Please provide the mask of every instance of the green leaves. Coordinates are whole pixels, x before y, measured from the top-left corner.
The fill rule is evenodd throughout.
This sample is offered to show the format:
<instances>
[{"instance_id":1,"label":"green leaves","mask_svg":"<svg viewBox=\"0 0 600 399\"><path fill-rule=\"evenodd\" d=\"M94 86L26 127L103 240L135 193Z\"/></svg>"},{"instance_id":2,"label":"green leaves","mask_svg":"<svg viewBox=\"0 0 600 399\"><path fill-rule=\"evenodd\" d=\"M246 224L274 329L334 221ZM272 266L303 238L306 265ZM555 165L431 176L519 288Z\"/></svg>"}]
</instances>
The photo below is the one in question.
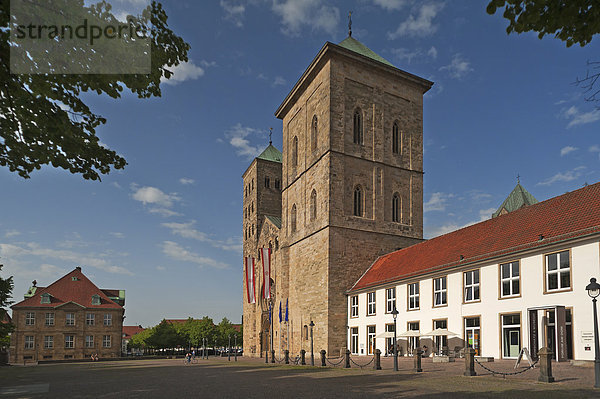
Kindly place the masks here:
<instances>
[{"instance_id":1,"label":"green leaves","mask_svg":"<svg viewBox=\"0 0 600 399\"><path fill-rule=\"evenodd\" d=\"M510 21L506 30L509 34L513 32L520 33L532 31L537 32L540 39L547 35L552 35L565 42L567 48L577 43L582 47L590 43L594 35L600 33L600 5L597 1L581 0L492 0L487 6L487 12L494 15L498 8L505 8L503 16Z\"/></svg>"},{"instance_id":2,"label":"green leaves","mask_svg":"<svg viewBox=\"0 0 600 399\"><path fill-rule=\"evenodd\" d=\"M7 320L7 312L4 308L14 303L8 299L11 298L12 289L14 288L12 277L4 279L0 276L0 346L8 346L10 343L10 337L7 335L14 330L14 325L7 323L2 323L3 320ZM0 272L3 266L0 264Z\"/></svg>"},{"instance_id":3,"label":"green leaves","mask_svg":"<svg viewBox=\"0 0 600 399\"><path fill-rule=\"evenodd\" d=\"M106 119L92 112L80 97L81 93L92 92L118 99L125 87L140 98L161 97L160 83L162 77L169 78L171 73L167 68L188 61L187 54L190 46L167 26L167 16L160 3L154 2L143 12L149 17L151 45L151 72L146 75L113 74L60 75L44 74L10 74L10 38L9 33L10 1L1 1L0 6L0 88L0 166L7 167L24 178L29 178L32 172L46 165L64 169L74 174L81 174L84 179L98 180L113 169L123 169L127 164L126 160L115 151L101 145L96 134L96 129L106 123ZM110 5L104 1L84 11L93 13L95 17L109 21L115 18L110 12Z\"/></svg>"}]
</instances>

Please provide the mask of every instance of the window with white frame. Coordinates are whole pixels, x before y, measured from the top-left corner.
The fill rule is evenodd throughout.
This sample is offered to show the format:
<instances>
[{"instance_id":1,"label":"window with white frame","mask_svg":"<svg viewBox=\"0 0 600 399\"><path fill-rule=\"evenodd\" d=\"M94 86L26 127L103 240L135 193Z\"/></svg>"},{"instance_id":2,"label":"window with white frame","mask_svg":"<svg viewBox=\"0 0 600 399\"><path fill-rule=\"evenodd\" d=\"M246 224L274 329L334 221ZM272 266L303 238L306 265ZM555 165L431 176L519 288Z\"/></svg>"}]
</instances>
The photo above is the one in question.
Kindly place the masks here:
<instances>
[{"instance_id":1,"label":"window with white frame","mask_svg":"<svg viewBox=\"0 0 600 399\"><path fill-rule=\"evenodd\" d=\"M447 276L436 278L433 280L434 292L434 306L443 306L447 305Z\"/></svg>"},{"instance_id":2,"label":"window with white frame","mask_svg":"<svg viewBox=\"0 0 600 399\"><path fill-rule=\"evenodd\" d=\"M386 289L386 313L391 313L395 308L396 310L396 288L394 287L392 288Z\"/></svg>"},{"instance_id":3,"label":"window with white frame","mask_svg":"<svg viewBox=\"0 0 600 399\"><path fill-rule=\"evenodd\" d=\"M375 292L369 292L367 295L367 315L375 315L376 311L376 303Z\"/></svg>"},{"instance_id":4,"label":"window with white frame","mask_svg":"<svg viewBox=\"0 0 600 399\"><path fill-rule=\"evenodd\" d=\"M86 335L85 340L85 347L88 348L94 348L94 336L92 335Z\"/></svg>"},{"instance_id":5,"label":"window with white frame","mask_svg":"<svg viewBox=\"0 0 600 399\"><path fill-rule=\"evenodd\" d=\"M507 297L518 296L520 293L520 268L519 261L512 262L506 263L500 265L501 291L501 297Z\"/></svg>"},{"instance_id":6,"label":"window with white frame","mask_svg":"<svg viewBox=\"0 0 600 399\"><path fill-rule=\"evenodd\" d=\"M111 326L112 324L112 315L110 314L104 314L104 326Z\"/></svg>"},{"instance_id":7,"label":"window with white frame","mask_svg":"<svg viewBox=\"0 0 600 399\"><path fill-rule=\"evenodd\" d=\"M358 355L359 345L359 336L358 327L352 327L351 330L351 353L357 355Z\"/></svg>"},{"instance_id":8,"label":"window with white frame","mask_svg":"<svg viewBox=\"0 0 600 399\"><path fill-rule=\"evenodd\" d=\"M109 335L104 335L103 338L103 347L106 348L110 348L111 346L111 336Z\"/></svg>"},{"instance_id":9,"label":"window with white frame","mask_svg":"<svg viewBox=\"0 0 600 399\"><path fill-rule=\"evenodd\" d=\"M356 295L351 297L351 317L357 317L359 316L358 303L358 296Z\"/></svg>"},{"instance_id":10,"label":"window with white frame","mask_svg":"<svg viewBox=\"0 0 600 399\"><path fill-rule=\"evenodd\" d=\"M74 326L75 324L75 314L73 313L66 313L66 325L69 326Z\"/></svg>"},{"instance_id":11,"label":"window with white frame","mask_svg":"<svg viewBox=\"0 0 600 399\"><path fill-rule=\"evenodd\" d=\"M53 347L53 336L44 336L44 349L52 349Z\"/></svg>"},{"instance_id":12,"label":"window with white frame","mask_svg":"<svg viewBox=\"0 0 600 399\"><path fill-rule=\"evenodd\" d=\"M95 324L95 314L93 313L87 313L86 316L86 325L90 325L90 326Z\"/></svg>"},{"instance_id":13,"label":"window with white frame","mask_svg":"<svg viewBox=\"0 0 600 399\"><path fill-rule=\"evenodd\" d=\"M419 283L419 282L417 282L408 285L408 310L419 309L420 306Z\"/></svg>"},{"instance_id":14,"label":"window with white frame","mask_svg":"<svg viewBox=\"0 0 600 399\"><path fill-rule=\"evenodd\" d=\"M33 312L27 312L26 315L25 321L25 325L35 325L35 313Z\"/></svg>"},{"instance_id":15,"label":"window with white frame","mask_svg":"<svg viewBox=\"0 0 600 399\"><path fill-rule=\"evenodd\" d=\"M546 291L554 291L568 289L571 287L570 275L571 271L570 264L570 255L569 250L546 255L545 257L546 261Z\"/></svg>"},{"instance_id":16,"label":"window with white frame","mask_svg":"<svg viewBox=\"0 0 600 399\"><path fill-rule=\"evenodd\" d=\"M24 348L27 349L33 349L34 347L34 336L25 336L25 339L24 344L25 344Z\"/></svg>"},{"instance_id":17,"label":"window with white frame","mask_svg":"<svg viewBox=\"0 0 600 399\"><path fill-rule=\"evenodd\" d=\"M480 287L479 270L471 270L473 271L464 272L464 302L472 302L480 300Z\"/></svg>"},{"instance_id":18,"label":"window with white frame","mask_svg":"<svg viewBox=\"0 0 600 399\"><path fill-rule=\"evenodd\" d=\"M48 326L54 326L55 322L55 314L51 312L45 314L45 325Z\"/></svg>"},{"instance_id":19,"label":"window with white frame","mask_svg":"<svg viewBox=\"0 0 600 399\"><path fill-rule=\"evenodd\" d=\"M74 335L65 335L65 348L74 348Z\"/></svg>"}]
</instances>

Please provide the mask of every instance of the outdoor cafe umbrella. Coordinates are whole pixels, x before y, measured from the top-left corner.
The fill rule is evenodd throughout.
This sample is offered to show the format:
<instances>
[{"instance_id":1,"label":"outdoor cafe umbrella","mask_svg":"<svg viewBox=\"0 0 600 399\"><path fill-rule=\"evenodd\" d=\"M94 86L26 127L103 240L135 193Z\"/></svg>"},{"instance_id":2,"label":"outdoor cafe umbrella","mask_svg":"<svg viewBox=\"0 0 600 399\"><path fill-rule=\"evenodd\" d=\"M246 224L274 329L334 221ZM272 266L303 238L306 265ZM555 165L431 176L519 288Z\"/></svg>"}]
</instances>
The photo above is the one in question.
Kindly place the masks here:
<instances>
[{"instance_id":1,"label":"outdoor cafe umbrella","mask_svg":"<svg viewBox=\"0 0 600 399\"><path fill-rule=\"evenodd\" d=\"M376 336L375 338L394 338L394 332L392 331L388 331L383 333L382 333Z\"/></svg>"},{"instance_id":2,"label":"outdoor cafe umbrella","mask_svg":"<svg viewBox=\"0 0 600 399\"><path fill-rule=\"evenodd\" d=\"M424 336L456 336L460 335L443 328L438 328L428 333L421 335Z\"/></svg>"},{"instance_id":3,"label":"outdoor cafe umbrella","mask_svg":"<svg viewBox=\"0 0 600 399\"><path fill-rule=\"evenodd\" d=\"M423 335L417 330L409 330L405 332L397 335L399 337L419 337Z\"/></svg>"}]
</instances>

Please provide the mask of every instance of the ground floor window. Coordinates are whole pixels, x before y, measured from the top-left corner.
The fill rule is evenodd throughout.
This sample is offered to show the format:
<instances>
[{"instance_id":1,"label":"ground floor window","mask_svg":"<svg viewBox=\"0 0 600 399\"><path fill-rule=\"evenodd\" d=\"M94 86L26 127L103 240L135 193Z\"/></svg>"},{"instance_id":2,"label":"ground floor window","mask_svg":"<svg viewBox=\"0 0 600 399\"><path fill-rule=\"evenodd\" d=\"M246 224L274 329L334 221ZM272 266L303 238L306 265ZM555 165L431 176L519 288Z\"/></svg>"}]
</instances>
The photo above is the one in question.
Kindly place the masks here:
<instances>
[{"instance_id":1,"label":"ground floor window","mask_svg":"<svg viewBox=\"0 0 600 399\"><path fill-rule=\"evenodd\" d=\"M408 351L412 354L419 347L420 343L419 338L418 336L412 337L408 336ZM408 322L407 325L407 330L414 331L419 331L420 329L420 325L419 321L414 321L416 322Z\"/></svg>"},{"instance_id":2,"label":"ground floor window","mask_svg":"<svg viewBox=\"0 0 600 399\"><path fill-rule=\"evenodd\" d=\"M448 335L439 335L434 337L434 343L435 347L434 349L438 355L443 355L443 348L448 346ZM439 320L433 320L433 326L434 330L439 329L447 329L447 319L441 319Z\"/></svg>"},{"instance_id":3,"label":"ground floor window","mask_svg":"<svg viewBox=\"0 0 600 399\"><path fill-rule=\"evenodd\" d=\"M33 349L34 347L34 336L25 336L25 344L24 348L27 349Z\"/></svg>"},{"instance_id":4,"label":"ground floor window","mask_svg":"<svg viewBox=\"0 0 600 399\"><path fill-rule=\"evenodd\" d=\"M385 347L386 354L393 354L393 350L394 340L393 336L391 337L386 337L386 349ZM385 327L385 331L393 333L395 328L394 324L386 324Z\"/></svg>"},{"instance_id":5,"label":"ground floor window","mask_svg":"<svg viewBox=\"0 0 600 399\"><path fill-rule=\"evenodd\" d=\"M352 327L351 330L351 345L350 343L351 349L351 353L354 354L358 354L359 340L359 338L358 327Z\"/></svg>"},{"instance_id":6,"label":"ground floor window","mask_svg":"<svg viewBox=\"0 0 600 399\"><path fill-rule=\"evenodd\" d=\"M509 314L501 315L502 331L502 346L503 350L502 355L505 358L517 358L521 349L521 320L520 314L516 313L517 314Z\"/></svg>"},{"instance_id":7,"label":"ground floor window","mask_svg":"<svg viewBox=\"0 0 600 399\"><path fill-rule=\"evenodd\" d=\"M375 340L376 330L376 326L372 325L374 326L367 326L367 347L368 351L367 354L369 355L373 355L374 351Z\"/></svg>"},{"instance_id":8,"label":"ground floor window","mask_svg":"<svg viewBox=\"0 0 600 399\"><path fill-rule=\"evenodd\" d=\"M44 336L44 348L47 349L52 349L53 347L53 336Z\"/></svg>"},{"instance_id":9,"label":"ground floor window","mask_svg":"<svg viewBox=\"0 0 600 399\"><path fill-rule=\"evenodd\" d=\"M468 317L463 320L465 320L465 335L464 333L466 346L474 349L476 357L481 355L481 342L480 321L480 317Z\"/></svg>"}]
</instances>

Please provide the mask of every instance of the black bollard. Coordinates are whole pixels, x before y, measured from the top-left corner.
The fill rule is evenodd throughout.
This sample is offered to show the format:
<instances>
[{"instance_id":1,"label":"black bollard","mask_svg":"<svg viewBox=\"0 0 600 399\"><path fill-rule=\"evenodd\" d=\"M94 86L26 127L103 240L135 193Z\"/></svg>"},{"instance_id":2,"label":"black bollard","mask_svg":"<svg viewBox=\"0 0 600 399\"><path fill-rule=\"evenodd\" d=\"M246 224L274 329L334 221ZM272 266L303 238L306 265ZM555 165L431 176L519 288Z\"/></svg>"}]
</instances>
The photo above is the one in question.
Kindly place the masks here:
<instances>
[{"instance_id":1,"label":"black bollard","mask_svg":"<svg viewBox=\"0 0 600 399\"><path fill-rule=\"evenodd\" d=\"M271 350L271 363L275 363L275 351L273 350Z\"/></svg>"},{"instance_id":2,"label":"black bollard","mask_svg":"<svg viewBox=\"0 0 600 399\"><path fill-rule=\"evenodd\" d=\"M414 371L417 372L422 372L421 361L423 352L421 348L417 348L415 357L414 358Z\"/></svg>"},{"instance_id":3,"label":"black bollard","mask_svg":"<svg viewBox=\"0 0 600 399\"><path fill-rule=\"evenodd\" d=\"M289 350L285 350L285 364L289 364Z\"/></svg>"},{"instance_id":4,"label":"black bollard","mask_svg":"<svg viewBox=\"0 0 600 399\"><path fill-rule=\"evenodd\" d=\"M345 355L345 368L350 368L350 350L347 349Z\"/></svg>"},{"instance_id":5,"label":"black bollard","mask_svg":"<svg viewBox=\"0 0 600 399\"><path fill-rule=\"evenodd\" d=\"M477 375L475 371L474 365L475 361L475 350L472 348L466 348L465 351L465 368L464 375L467 376L475 376Z\"/></svg>"},{"instance_id":6,"label":"black bollard","mask_svg":"<svg viewBox=\"0 0 600 399\"><path fill-rule=\"evenodd\" d=\"M268 356L269 358L268 353L268 352L269 351L265 350L265 363L269 364L268 363Z\"/></svg>"},{"instance_id":7,"label":"black bollard","mask_svg":"<svg viewBox=\"0 0 600 399\"><path fill-rule=\"evenodd\" d=\"M547 347L542 347L538 352L539 359L540 365L540 375L538 381L544 382L551 383L555 381L552 375L551 363L553 355L553 352Z\"/></svg>"},{"instance_id":8,"label":"black bollard","mask_svg":"<svg viewBox=\"0 0 600 399\"><path fill-rule=\"evenodd\" d=\"M381 370L381 358L380 360L381 355L381 351L378 349L375 350L374 359L374 369L377 370Z\"/></svg>"},{"instance_id":9,"label":"black bollard","mask_svg":"<svg viewBox=\"0 0 600 399\"><path fill-rule=\"evenodd\" d=\"M306 352L303 348L300 352L301 356L301 365L306 365L305 356Z\"/></svg>"},{"instance_id":10,"label":"black bollard","mask_svg":"<svg viewBox=\"0 0 600 399\"><path fill-rule=\"evenodd\" d=\"M324 367L326 366L326 352L325 350L321 350L320 352L321 356L321 366Z\"/></svg>"}]
</instances>

